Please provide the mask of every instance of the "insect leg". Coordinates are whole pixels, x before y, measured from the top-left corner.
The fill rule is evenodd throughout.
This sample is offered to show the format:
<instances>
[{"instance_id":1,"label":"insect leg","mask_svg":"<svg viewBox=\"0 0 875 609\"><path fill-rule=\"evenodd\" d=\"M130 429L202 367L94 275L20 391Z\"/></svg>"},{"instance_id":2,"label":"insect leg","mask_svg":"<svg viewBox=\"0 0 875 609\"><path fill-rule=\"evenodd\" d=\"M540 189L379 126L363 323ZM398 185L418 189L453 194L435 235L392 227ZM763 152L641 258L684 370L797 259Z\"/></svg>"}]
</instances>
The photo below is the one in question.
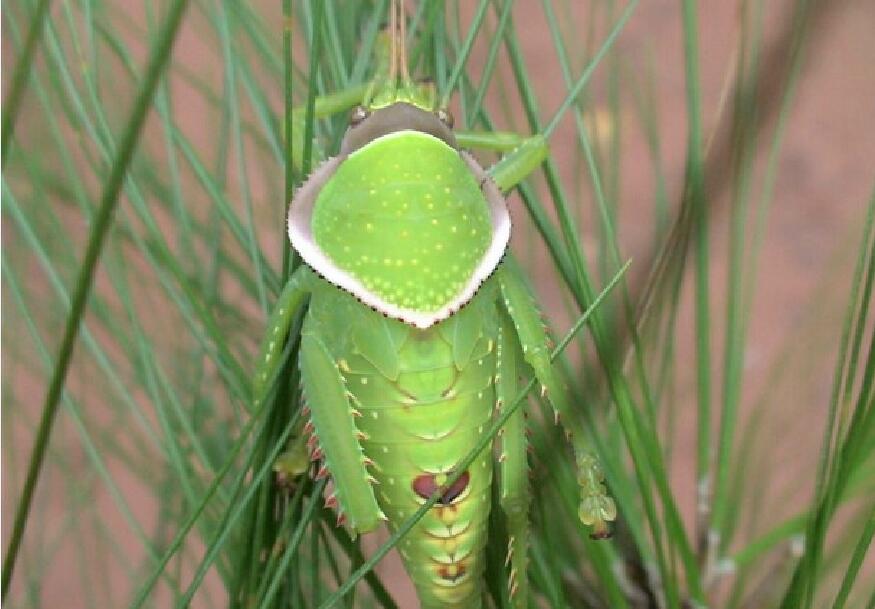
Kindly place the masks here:
<instances>
[{"instance_id":1,"label":"insect leg","mask_svg":"<svg viewBox=\"0 0 875 609\"><path fill-rule=\"evenodd\" d=\"M339 521L346 520L354 532L366 532L375 529L385 517L377 505L371 485L376 482L366 469L367 459L364 455L359 440L362 434L353 422L357 412L351 405L343 377L329 351L319 337L304 330L300 352L300 365L304 396L310 412L312 427L318 442L316 450L325 458L325 474L331 474L334 484L334 500L329 496L328 503L336 502L340 513Z\"/></svg>"},{"instance_id":2,"label":"insect leg","mask_svg":"<svg viewBox=\"0 0 875 609\"><path fill-rule=\"evenodd\" d=\"M457 132L455 135L460 146L464 148L481 148L506 153L496 164L489 168L488 172L501 191L508 191L513 188L539 166L548 155L548 146L545 138L539 135L527 137L508 132L485 133L471 132Z\"/></svg>"},{"instance_id":3,"label":"insect leg","mask_svg":"<svg viewBox=\"0 0 875 609\"><path fill-rule=\"evenodd\" d=\"M530 501L527 455L527 442L524 411L520 405L510 417L500 432L499 474L500 478L500 505L506 517L509 540L506 564L510 567L509 580L509 592L514 608L524 608L528 606L527 558L530 526L528 510ZM497 397L496 408L500 413L511 406L518 393L518 365L519 347L513 325L506 315L501 314L502 322L500 326L497 353L496 393Z\"/></svg>"},{"instance_id":4,"label":"insect leg","mask_svg":"<svg viewBox=\"0 0 875 609\"><path fill-rule=\"evenodd\" d=\"M280 295L268 320L266 332L261 347L253 384L253 409L258 410L271 388L277 369L281 362L281 357L290 326L297 312L304 303L310 292L309 287L309 271L307 267L301 266L289 279Z\"/></svg>"},{"instance_id":5,"label":"insect leg","mask_svg":"<svg viewBox=\"0 0 875 609\"><path fill-rule=\"evenodd\" d=\"M604 478L596 458L587 445L578 418L568 402L566 389L560 383L551 363L547 334L540 318L540 314L525 284L516 271L507 264L502 264L496 272L501 290L501 300L512 321L522 348L523 358L532 368L541 387L542 395L546 396L553 407L557 420L562 422L574 448L579 483L581 487L581 502L579 515L584 524L594 526L592 537L600 538L609 536L606 522L616 519L616 507L613 501L607 494L604 484Z\"/></svg>"},{"instance_id":6,"label":"insect leg","mask_svg":"<svg viewBox=\"0 0 875 609\"><path fill-rule=\"evenodd\" d=\"M459 146L466 149L482 149L505 153L512 152L524 143L529 138L514 132L494 131L496 132L472 131L456 131L454 134Z\"/></svg>"},{"instance_id":7,"label":"insect leg","mask_svg":"<svg viewBox=\"0 0 875 609\"><path fill-rule=\"evenodd\" d=\"M362 102L367 94L371 83L364 83L341 91L315 98L314 119L326 118L339 113L346 112ZM306 106L299 106L291 109L289 116L292 123L292 150L291 158L296 163L300 163L300 159L303 157L306 115ZM297 170L301 168L296 165Z\"/></svg>"},{"instance_id":8,"label":"insect leg","mask_svg":"<svg viewBox=\"0 0 875 609\"><path fill-rule=\"evenodd\" d=\"M303 418L299 418L298 423L293 429L286 450L278 456L273 465L273 469L277 483L280 487L293 488L297 479L307 473L310 468L310 457L306 442L307 438L303 431L304 423Z\"/></svg>"}]
</instances>

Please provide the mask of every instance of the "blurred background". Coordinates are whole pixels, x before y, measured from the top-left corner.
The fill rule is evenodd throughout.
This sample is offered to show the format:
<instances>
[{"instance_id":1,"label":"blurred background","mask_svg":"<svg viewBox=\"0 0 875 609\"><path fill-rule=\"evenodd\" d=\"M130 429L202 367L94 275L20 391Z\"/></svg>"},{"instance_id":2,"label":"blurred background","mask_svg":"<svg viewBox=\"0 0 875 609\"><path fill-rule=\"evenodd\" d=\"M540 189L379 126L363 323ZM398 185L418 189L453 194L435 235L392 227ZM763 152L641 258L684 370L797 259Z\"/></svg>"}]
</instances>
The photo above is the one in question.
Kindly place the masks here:
<instances>
[{"instance_id":1,"label":"blurred background","mask_svg":"<svg viewBox=\"0 0 875 609\"><path fill-rule=\"evenodd\" d=\"M613 541L595 545L577 520L573 462L533 400L534 548L530 572L539 607L875 607L871 541L875 500L872 286L875 167L875 3L864 0L673 2L668 1L407 2L413 62L444 91L459 66L451 103L458 127L536 132L550 121L582 74L591 76L550 139L551 162L508 199L514 221L513 253L529 277L555 336L561 337L628 259L632 264L591 325L567 349L562 366L588 421L621 512ZM283 109L367 80L373 41L388 1L182 2L19 0L3 2L2 367L2 528L5 553L83 257L148 72L171 12L189 3L156 88L142 100L147 113L105 239L5 603L10 607L317 606L389 536L384 531L352 543L321 506L307 511L313 484L304 477L285 489L276 485L270 468L298 399L253 412L249 380L267 314L283 282L285 201L308 161L285 143L285 127L315 134L314 163L335 151L348 115L314 121ZM347 600L348 606L416 607L413 591L393 551ZM491 595L500 600L501 573L488 573ZM34 23L42 29L30 56L24 50Z\"/></svg>"}]
</instances>

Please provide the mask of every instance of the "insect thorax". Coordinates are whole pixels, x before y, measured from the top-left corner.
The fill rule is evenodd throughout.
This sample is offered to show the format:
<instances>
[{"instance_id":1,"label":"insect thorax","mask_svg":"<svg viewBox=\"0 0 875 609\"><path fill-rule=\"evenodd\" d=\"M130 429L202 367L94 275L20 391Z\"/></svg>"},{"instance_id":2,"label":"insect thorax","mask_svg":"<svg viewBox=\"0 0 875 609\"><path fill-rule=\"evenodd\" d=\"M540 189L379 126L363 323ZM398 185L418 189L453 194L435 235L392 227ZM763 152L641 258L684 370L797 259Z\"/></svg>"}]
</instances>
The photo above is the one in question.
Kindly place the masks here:
<instances>
[{"instance_id":1,"label":"insect thorax","mask_svg":"<svg viewBox=\"0 0 875 609\"><path fill-rule=\"evenodd\" d=\"M290 218L290 235L295 246L309 264L325 278L384 314L424 328L452 314L468 301L499 262L510 234L504 203L496 190L490 201L483 189L484 176L476 176L477 165L442 140L420 131L404 130L383 134L335 163L330 174L322 175L318 193L312 193L312 209L295 218L295 208Z\"/></svg>"}]
</instances>

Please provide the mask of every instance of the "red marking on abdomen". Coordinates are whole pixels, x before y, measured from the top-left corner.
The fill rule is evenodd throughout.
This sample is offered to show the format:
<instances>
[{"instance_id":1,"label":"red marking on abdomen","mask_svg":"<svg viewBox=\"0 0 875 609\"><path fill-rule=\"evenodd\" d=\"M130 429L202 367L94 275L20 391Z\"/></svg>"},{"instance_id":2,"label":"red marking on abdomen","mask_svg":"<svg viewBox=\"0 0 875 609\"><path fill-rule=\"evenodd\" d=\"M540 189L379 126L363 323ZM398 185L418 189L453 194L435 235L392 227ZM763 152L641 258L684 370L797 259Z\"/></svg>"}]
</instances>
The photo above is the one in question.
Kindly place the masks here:
<instances>
[{"instance_id":1,"label":"red marking on abdomen","mask_svg":"<svg viewBox=\"0 0 875 609\"><path fill-rule=\"evenodd\" d=\"M437 573L442 579L454 582L465 575L466 571L466 567L463 562L459 562L442 566L437 569Z\"/></svg>"},{"instance_id":2,"label":"red marking on abdomen","mask_svg":"<svg viewBox=\"0 0 875 609\"><path fill-rule=\"evenodd\" d=\"M462 494L467 487L470 479L470 475L466 470L453 484L443 490L442 494L437 502L442 505L447 505L451 503ZM428 499L439 490L434 474L424 474L415 478L412 483L412 488L417 495L424 499Z\"/></svg>"}]
</instances>

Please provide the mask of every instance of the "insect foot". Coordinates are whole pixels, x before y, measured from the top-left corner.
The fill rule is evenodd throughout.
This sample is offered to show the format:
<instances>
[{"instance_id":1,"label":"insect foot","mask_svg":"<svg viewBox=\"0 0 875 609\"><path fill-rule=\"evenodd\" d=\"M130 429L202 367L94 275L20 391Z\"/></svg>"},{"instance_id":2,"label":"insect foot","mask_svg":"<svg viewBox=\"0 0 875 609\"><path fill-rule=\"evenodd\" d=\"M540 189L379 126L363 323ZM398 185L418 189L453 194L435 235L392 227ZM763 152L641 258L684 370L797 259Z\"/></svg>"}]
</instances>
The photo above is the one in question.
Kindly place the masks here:
<instances>
[{"instance_id":1,"label":"insect foot","mask_svg":"<svg viewBox=\"0 0 875 609\"><path fill-rule=\"evenodd\" d=\"M276 483L278 487L287 491L293 490L297 479L307 472L309 468L309 460L305 442L301 438L297 438L292 441L289 449L278 456L272 467L275 477Z\"/></svg>"},{"instance_id":2,"label":"insect foot","mask_svg":"<svg viewBox=\"0 0 875 609\"><path fill-rule=\"evenodd\" d=\"M595 456L590 453L584 453L578 457L578 482L581 487L581 502L578 514L580 519L585 525L593 527L593 532L589 535L593 539L605 539L611 536L607 523L616 519L617 513L616 505L613 500L608 494L604 482L604 475Z\"/></svg>"}]
</instances>

